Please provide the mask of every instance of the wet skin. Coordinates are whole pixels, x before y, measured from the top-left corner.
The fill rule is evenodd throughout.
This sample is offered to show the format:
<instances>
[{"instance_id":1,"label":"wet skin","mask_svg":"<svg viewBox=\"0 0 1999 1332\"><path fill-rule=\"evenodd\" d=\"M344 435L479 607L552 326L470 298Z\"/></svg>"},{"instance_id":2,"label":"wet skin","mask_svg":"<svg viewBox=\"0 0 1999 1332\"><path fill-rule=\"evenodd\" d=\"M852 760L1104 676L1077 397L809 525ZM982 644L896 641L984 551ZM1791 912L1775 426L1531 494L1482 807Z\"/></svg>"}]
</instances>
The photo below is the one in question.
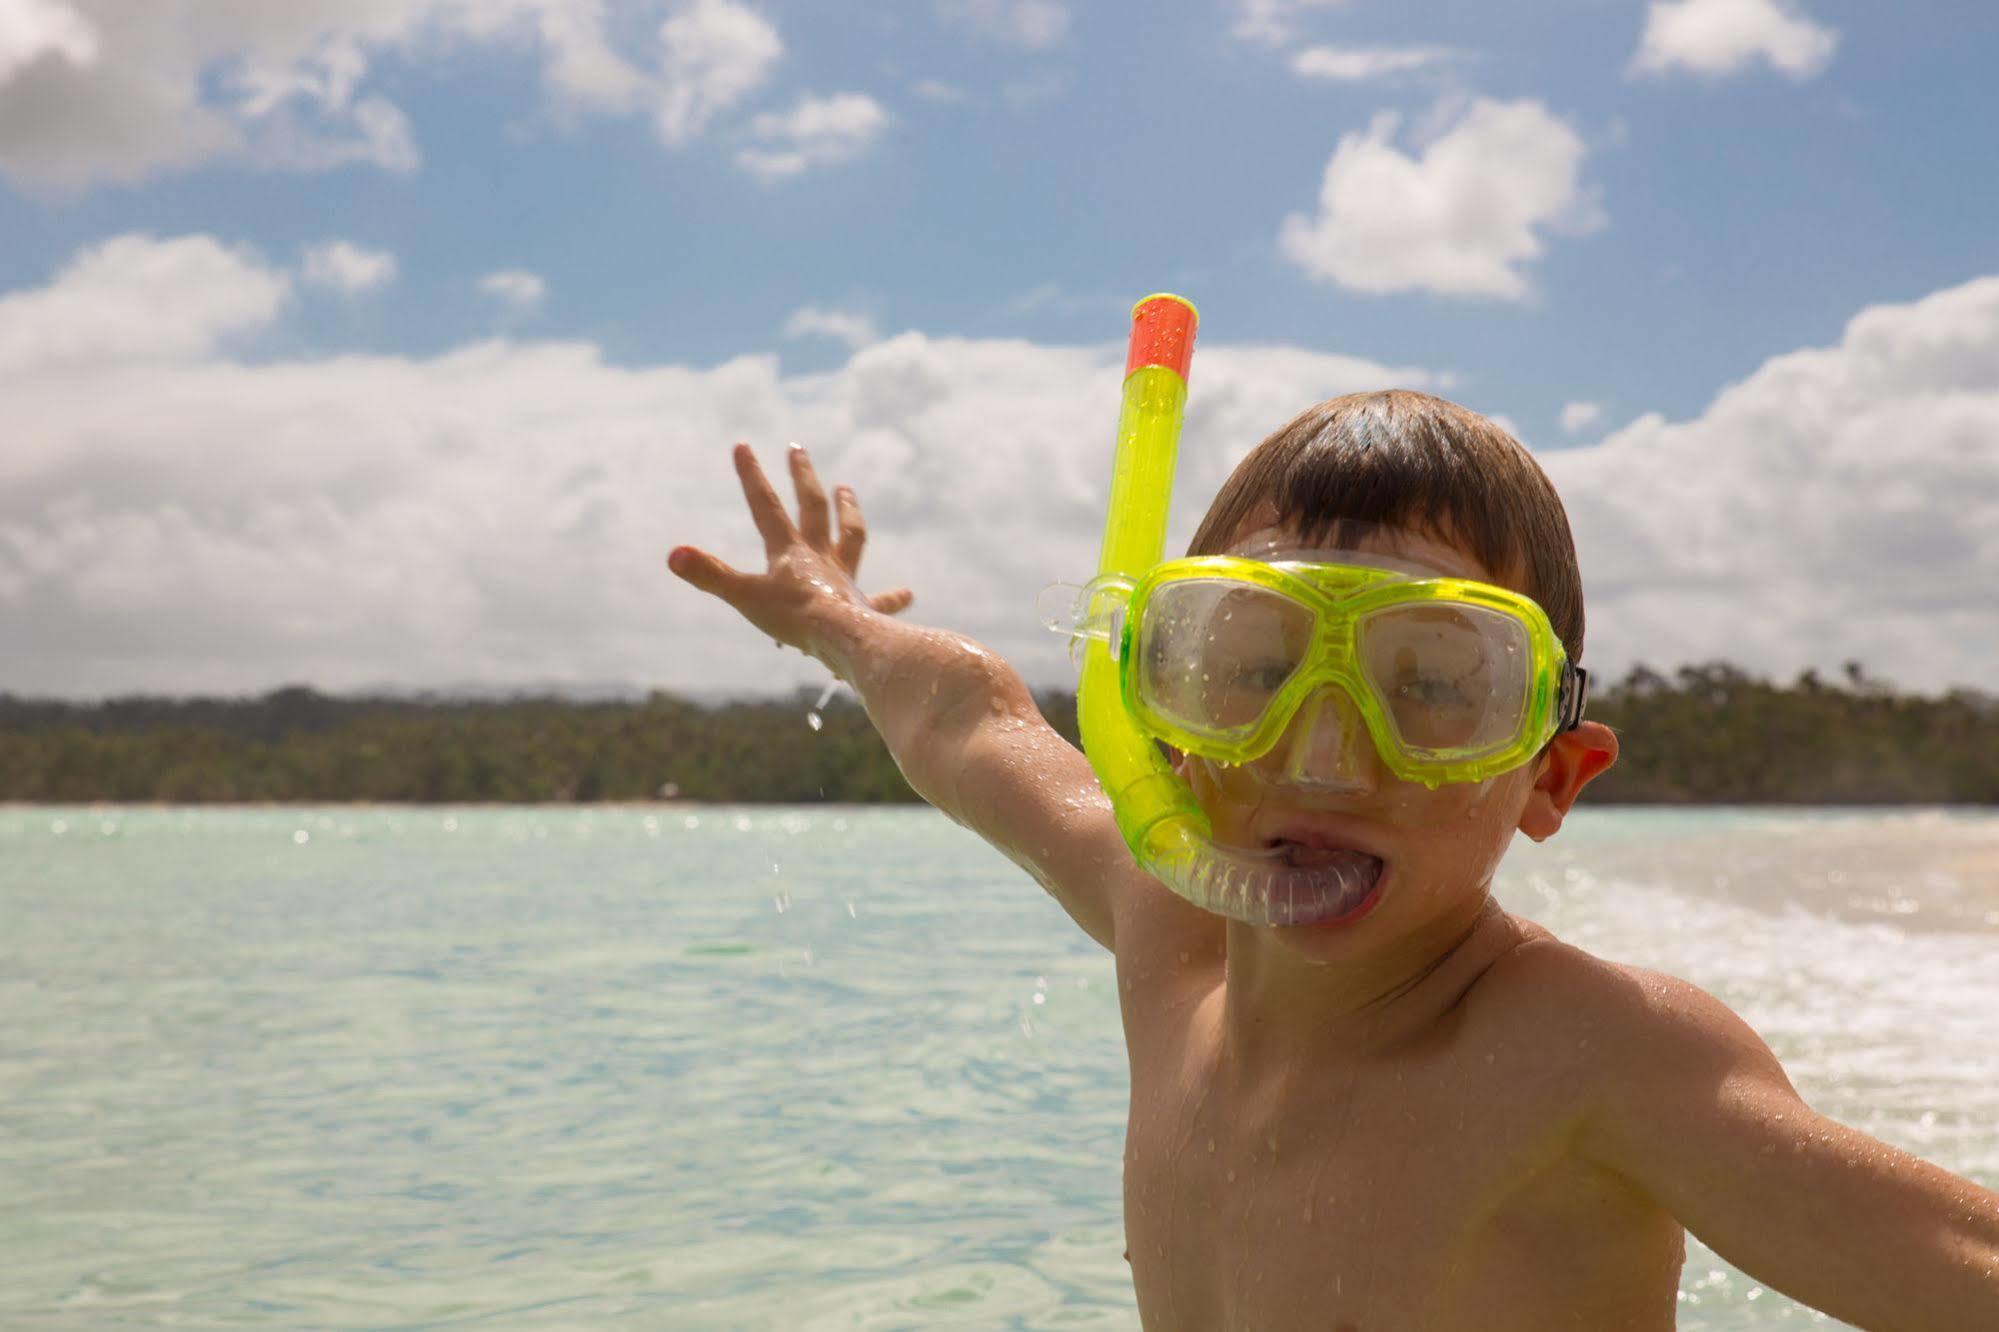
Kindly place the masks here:
<instances>
[{"instance_id":1,"label":"wet skin","mask_svg":"<svg viewBox=\"0 0 1999 1332\"><path fill-rule=\"evenodd\" d=\"M1221 842L1254 847L1288 840L1353 847L1381 858L1385 868L1372 907L1345 923L1261 928L1208 915L1164 892L1120 923L1116 952L1133 1087L1125 1164L1127 1250L1147 1328L1671 1327L1683 1241L1681 1227L1637 1189L1564 1150L1586 1088L1542 1025L1569 951L1491 901L1490 878L1515 830L1551 833L1580 785L1568 754L1471 787L1427 789L1393 779L1370 748L1351 748L1315 764L1338 779L1313 790L1237 780L1199 763L1181 763ZM1406 534L1357 547L1438 573L1503 583L1466 553L1437 538ZM1355 732L1338 726L1305 733L1297 722L1279 748Z\"/></svg>"}]
</instances>

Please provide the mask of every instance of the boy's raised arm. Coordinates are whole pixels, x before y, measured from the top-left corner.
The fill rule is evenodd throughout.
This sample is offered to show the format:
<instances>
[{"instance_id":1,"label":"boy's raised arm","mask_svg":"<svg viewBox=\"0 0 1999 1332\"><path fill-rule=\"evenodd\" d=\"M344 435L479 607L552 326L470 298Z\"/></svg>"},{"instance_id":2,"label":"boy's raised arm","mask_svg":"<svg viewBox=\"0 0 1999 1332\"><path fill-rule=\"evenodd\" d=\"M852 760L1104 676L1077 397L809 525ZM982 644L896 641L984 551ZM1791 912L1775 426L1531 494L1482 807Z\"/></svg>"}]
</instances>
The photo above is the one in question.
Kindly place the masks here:
<instances>
[{"instance_id":1,"label":"boy's raised arm","mask_svg":"<svg viewBox=\"0 0 1999 1332\"><path fill-rule=\"evenodd\" d=\"M865 540L865 526L852 491L840 486L830 504L803 447L791 446L789 464L800 507L795 525L747 445L735 446L734 462L770 564L766 574L744 573L693 547L678 547L668 559L674 574L727 602L760 630L815 657L854 688L907 780L923 799L979 834L1032 874L1092 937L1111 948L1117 903L1142 872L1133 864L1086 759L1045 722L1024 682L1003 659L967 637L891 619L913 601L906 588L868 597L853 581Z\"/></svg>"},{"instance_id":2,"label":"boy's raised arm","mask_svg":"<svg viewBox=\"0 0 1999 1332\"><path fill-rule=\"evenodd\" d=\"M1999 1194L1818 1114L1799 1097L1768 1047L1726 1006L1689 983L1641 972L1637 991L1626 990L1618 1027L1630 1052L1581 1131L1585 1153L1637 1183L1722 1256L1773 1288L1869 1331L1986 1332L1999 1327Z\"/></svg>"}]
</instances>

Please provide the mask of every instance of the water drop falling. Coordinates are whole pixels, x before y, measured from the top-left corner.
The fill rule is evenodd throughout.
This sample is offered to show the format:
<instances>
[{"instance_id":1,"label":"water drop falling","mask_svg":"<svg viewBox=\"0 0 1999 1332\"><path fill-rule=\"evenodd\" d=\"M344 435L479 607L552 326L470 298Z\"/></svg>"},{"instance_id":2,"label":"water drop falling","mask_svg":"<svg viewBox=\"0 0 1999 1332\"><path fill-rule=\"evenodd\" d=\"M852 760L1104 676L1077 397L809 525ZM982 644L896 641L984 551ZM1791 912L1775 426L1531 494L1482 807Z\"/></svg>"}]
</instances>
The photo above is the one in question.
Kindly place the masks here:
<instances>
[{"instance_id":1,"label":"water drop falling","mask_svg":"<svg viewBox=\"0 0 1999 1332\"><path fill-rule=\"evenodd\" d=\"M823 724L822 715L815 709L807 712L807 725L815 732L821 731Z\"/></svg>"}]
</instances>

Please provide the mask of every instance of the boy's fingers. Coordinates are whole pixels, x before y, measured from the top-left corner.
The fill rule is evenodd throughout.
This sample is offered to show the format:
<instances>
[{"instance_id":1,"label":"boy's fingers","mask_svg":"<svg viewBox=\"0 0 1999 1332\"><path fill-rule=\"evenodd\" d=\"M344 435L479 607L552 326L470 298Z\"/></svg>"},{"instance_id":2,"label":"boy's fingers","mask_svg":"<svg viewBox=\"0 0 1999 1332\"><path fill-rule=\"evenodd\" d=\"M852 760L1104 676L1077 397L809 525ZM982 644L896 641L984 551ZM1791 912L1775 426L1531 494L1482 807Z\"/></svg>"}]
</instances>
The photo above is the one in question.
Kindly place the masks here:
<instances>
[{"instance_id":1,"label":"boy's fingers","mask_svg":"<svg viewBox=\"0 0 1999 1332\"><path fill-rule=\"evenodd\" d=\"M774 557L792 542L796 534L778 496L769 483L749 446L745 443L738 443L733 450L734 463L753 519L764 540L767 554Z\"/></svg>"},{"instance_id":2,"label":"boy's fingers","mask_svg":"<svg viewBox=\"0 0 1999 1332\"><path fill-rule=\"evenodd\" d=\"M815 549L826 550L830 543L830 521L826 495L804 447L794 443L789 450L789 465L799 505L799 529L806 542Z\"/></svg>"},{"instance_id":3,"label":"boy's fingers","mask_svg":"<svg viewBox=\"0 0 1999 1332\"><path fill-rule=\"evenodd\" d=\"M749 578L714 556L689 545L675 548L668 556L668 566L673 573L700 590L717 596L734 606Z\"/></svg>"},{"instance_id":4,"label":"boy's fingers","mask_svg":"<svg viewBox=\"0 0 1999 1332\"><path fill-rule=\"evenodd\" d=\"M840 535L836 556L851 577L856 575L868 532L854 492L846 486L839 486L835 493L840 522Z\"/></svg>"},{"instance_id":5,"label":"boy's fingers","mask_svg":"<svg viewBox=\"0 0 1999 1332\"><path fill-rule=\"evenodd\" d=\"M886 614L896 614L908 608L913 602L913 591L908 588L898 588L869 597L869 602L874 609Z\"/></svg>"}]
</instances>

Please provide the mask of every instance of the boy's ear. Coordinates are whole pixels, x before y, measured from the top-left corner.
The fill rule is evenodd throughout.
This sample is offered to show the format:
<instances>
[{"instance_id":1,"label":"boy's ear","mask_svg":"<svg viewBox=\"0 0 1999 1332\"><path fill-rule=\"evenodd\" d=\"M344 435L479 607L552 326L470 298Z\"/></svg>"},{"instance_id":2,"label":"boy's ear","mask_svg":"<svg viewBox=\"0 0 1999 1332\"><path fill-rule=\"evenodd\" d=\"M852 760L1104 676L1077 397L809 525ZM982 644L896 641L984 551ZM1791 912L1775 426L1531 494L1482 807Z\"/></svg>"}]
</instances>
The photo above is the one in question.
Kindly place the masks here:
<instances>
[{"instance_id":1,"label":"boy's ear","mask_svg":"<svg viewBox=\"0 0 1999 1332\"><path fill-rule=\"evenodd\" d=\"M1600 723L1586 721L1571 731L1561 733L1552 740L1541 758L1541 767L1517 826L1535 841L1543 841L1558 831L1584 786L1613 765L1619 752L1616 734Z\"/></svg>"}]
</instances>

